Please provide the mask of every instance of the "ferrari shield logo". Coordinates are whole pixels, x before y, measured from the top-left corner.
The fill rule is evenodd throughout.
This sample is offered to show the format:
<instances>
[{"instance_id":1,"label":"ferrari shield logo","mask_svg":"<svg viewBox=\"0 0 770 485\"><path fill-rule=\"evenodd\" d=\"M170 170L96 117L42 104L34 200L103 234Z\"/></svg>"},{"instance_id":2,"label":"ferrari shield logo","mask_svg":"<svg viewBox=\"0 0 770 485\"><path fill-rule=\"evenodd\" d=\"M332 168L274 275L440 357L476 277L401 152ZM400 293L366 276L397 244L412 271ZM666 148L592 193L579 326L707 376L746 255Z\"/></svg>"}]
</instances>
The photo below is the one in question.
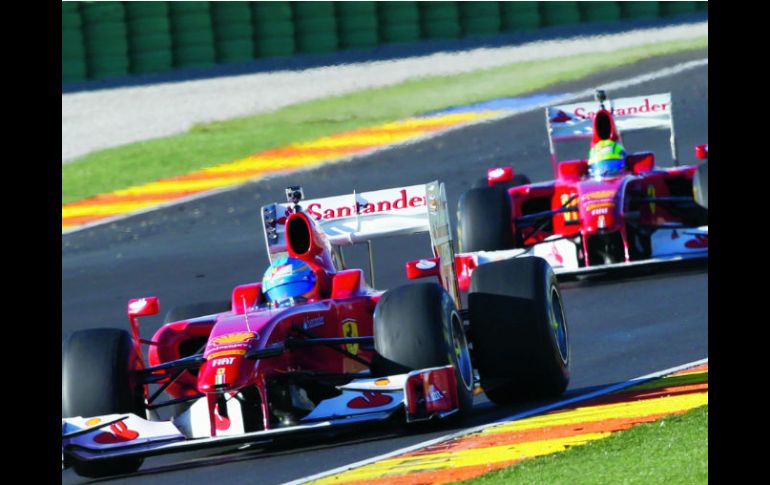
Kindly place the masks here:
<instances>
[{"instance_id":1,"label":"ferrari shield logo","mask_svg":"<svg viewBox=\"0 0 770 485\"><path fill-rule=\"evenodd\" d=\"M343 337L359 337L358 331L357 322L353 319L345 319L342 323ZM359 350L359 344L346 344L347 351L352 354L357 355Z\"/></svg>"}]
</instances>

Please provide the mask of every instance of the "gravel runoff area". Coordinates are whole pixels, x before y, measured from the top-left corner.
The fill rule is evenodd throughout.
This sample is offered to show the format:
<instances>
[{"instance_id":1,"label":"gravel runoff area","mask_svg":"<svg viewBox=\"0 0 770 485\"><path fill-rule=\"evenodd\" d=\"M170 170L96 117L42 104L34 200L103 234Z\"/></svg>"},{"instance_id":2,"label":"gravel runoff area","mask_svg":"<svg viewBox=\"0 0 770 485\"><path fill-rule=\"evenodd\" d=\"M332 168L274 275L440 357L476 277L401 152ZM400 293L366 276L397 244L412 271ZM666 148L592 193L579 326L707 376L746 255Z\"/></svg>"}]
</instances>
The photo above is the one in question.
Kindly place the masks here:
<instances>
[{"instance_id":1,"label":"gravel runoff area","mask_svg":"<svg viewBox=\"0 0 770 485\"><path fill-rule=\"evenodd\" d=\"M407 80L427 76L456 74L518 62L561 57L567 55L608 52L623 48L687 39L708 34L708 21L690 24L652 29L640 29L616 34L534 42L511 47L481 48L458 52L443 52L425 56L306 69L301 71L281 71L134 87L128 87L67 94L62 94L62 164L66 163L93 151L148 139L183 133L196 123L214 121L272 111L299 102L371 88L397 84Z\"/></svg>"}]
</instances>

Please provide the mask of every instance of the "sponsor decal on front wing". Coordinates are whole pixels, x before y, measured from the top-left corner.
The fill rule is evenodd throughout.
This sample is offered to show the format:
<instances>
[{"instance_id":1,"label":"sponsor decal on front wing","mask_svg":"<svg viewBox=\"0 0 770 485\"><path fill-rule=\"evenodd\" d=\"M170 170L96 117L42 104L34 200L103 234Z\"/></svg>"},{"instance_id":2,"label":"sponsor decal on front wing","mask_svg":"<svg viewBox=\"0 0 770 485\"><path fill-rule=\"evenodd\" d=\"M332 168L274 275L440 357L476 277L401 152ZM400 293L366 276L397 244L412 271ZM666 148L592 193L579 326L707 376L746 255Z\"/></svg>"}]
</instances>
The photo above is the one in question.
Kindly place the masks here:
<instances>
[{"instance_id":1,"label":"sponsor decal on front wing","mask_svg":"<svg viewBox=\"0 0 770 485\"><path fill-rule=\"evenodd\" d=\"M109 430L97 434L93 439L96 443L103 444L112 444L133 441L139 437L139 432L130 428L122 421L110 425Z\"/></svg>"},{"instance_id":2,"label":"sponsor decal on front wing","mask_svg":"<svg viewBox=\"0 0 770 485\"><path fill-rule=\"evenodd\" d=\"M373 391L364 391L361 396L356 397L348 402L347 407L354 409L377 408L389 404L393 401L393 397L384 393Z\"/></svg>"}]
</instances>

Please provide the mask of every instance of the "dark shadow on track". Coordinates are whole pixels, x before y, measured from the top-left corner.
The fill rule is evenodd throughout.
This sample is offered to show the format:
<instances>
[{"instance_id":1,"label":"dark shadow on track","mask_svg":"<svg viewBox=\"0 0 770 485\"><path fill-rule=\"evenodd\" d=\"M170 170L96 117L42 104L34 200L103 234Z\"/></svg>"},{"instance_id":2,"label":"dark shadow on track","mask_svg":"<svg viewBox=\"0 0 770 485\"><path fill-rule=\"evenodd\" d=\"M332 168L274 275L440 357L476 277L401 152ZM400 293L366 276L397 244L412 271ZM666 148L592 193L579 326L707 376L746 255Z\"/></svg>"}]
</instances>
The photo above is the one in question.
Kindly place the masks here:
<instances>
[{"instance_id":1,"label":"dark shadow on track","mask_svg":"<svg viewBox=\"0 0 770 485\"><path fill-rule=\"evenodd\" d=\"M609 272L566 277L559 277L560 288L584 288L614 284L625 281L662 279L684 275L708 272L708 258L679 261L648 266L636 266L614 269Z\"/></svg>"}]
</instances>

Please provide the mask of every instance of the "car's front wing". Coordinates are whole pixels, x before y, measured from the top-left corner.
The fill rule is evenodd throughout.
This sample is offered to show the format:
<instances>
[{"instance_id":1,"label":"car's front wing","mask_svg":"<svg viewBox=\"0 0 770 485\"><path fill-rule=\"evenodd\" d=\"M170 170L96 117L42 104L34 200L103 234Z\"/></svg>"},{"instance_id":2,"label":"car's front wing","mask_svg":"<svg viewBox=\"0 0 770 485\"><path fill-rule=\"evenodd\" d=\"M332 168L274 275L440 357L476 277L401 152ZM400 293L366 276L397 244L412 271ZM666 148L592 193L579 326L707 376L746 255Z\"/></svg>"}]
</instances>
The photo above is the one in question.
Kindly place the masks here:
<instances>
[{"instance_id":1,"label":"car's front wing","mask_svg":"<svg viewBox=\"0 0 770 485\"><path fill-rule=\"evenodd\" d=\"M475 267L487 263L519 257L537 256L546 259L557 275L566 277L592 273L605 272L634 267L665 264L694 259L708 258L708 226L689 228L660 228L653 233L650 241L652 253L648 259L608 264L581 266L579 258L580 238L569 239L558 236L553 236L540 243L528 247L494 251L481 251L469 253L457 253L456 260L459 285L462 291L468 291L471 273Z\"/></svg>"},{"instance_id":2,"label":"car's front wing","mask_svg":"<svg viewBox=\"0 0 770 485\"><path fill-rule=\"evenodd\" d=\"M454 368L450 365L381 378L356 379L338 388L343 392L338 396L322 402L297 425L246 433L232 428L227 434L198 437L202 425L208 429L210 421L191 425L196 419L188 412L169 421L151 421L133 414L67 418L62 420L62 452L63 464L75 460L85 461L104 460L130 456L142 457L217 447L268 442L276 437L309 433L368 422L385 421L403 409L408 422L447 417L457 411L456 393L451 387L455 381Z\"/></svg>"}]
</instances>

